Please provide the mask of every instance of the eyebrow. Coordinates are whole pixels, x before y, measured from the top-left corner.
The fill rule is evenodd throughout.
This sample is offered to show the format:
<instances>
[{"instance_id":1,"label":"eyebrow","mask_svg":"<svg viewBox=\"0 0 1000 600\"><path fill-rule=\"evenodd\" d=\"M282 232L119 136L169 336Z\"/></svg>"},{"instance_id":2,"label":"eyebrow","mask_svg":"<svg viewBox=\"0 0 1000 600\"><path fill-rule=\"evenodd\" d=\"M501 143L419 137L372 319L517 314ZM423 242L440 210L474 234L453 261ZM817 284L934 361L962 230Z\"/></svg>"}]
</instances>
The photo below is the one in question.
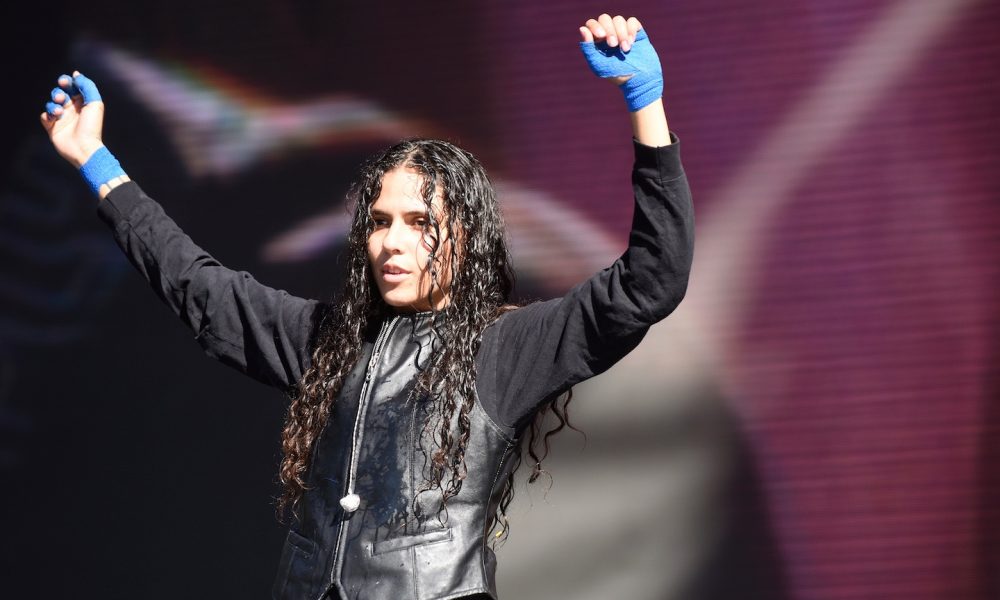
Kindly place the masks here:
<instances>
[{"instance_id":1,"label":"eyebrow","mask_svg":"<svg viewBox=\"0 0 1000 600\"><path fill-rule=\"evenodd\" d=\"M423 216L428 216L429 214L425 208L424 210L413 210L402 213L402 216L406 217ZM391 216L391 213L376 209L370 209L369 213L373 216Z\"/></svg>"}]
</instances>

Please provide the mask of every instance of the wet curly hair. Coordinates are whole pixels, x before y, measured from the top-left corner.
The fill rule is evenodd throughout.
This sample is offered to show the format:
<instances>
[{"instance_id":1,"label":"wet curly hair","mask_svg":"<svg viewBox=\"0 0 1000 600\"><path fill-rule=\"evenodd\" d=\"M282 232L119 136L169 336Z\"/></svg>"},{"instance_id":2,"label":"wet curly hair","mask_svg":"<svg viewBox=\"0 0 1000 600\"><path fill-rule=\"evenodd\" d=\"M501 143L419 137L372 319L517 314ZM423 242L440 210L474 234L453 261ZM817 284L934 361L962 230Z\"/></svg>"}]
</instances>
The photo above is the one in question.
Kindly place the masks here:
<instances>
[{"instance_id":1,"label":"wet curly hair","mask_svg":"<svg viewBox=\"0 0 1000 600\"><path fill-rule=\"evenodd\" d=\"M441 490L443 503L459 492L466 472L464 455L470 435L469 414L476 397L475 359L484 330L504 312L515 308L509 301L515 280L506 243L506 232L493 186L480 162L469 153L446 141L425 139L404 140L372 158L363 166L348 196L355 207L349 241L347 272L342 293L324 318L308 370L304 374L288 410L282 436L283 456L278 475L284 490L277 503L279 519L294 511L305 490L312 450L329 418L333 401L359 357L364 332L394 311L383 301L373 278L366 247L374 226L369 208L380 195L383 175L400 166L415 170L421 177L421 195L429 210L425 233L431 247L429 265L432 279L427 302L432 306L434 292L443 293L439 273L452 273L447 305L433 313L432 325L438 342L429 363L418 378L415 392L428 396L434 403L427 420L436 446L429 452L430 476L427 487ZM571 395L549 401L529 428L527 450L533 464L532 482L542 473L541 462L548 451L548 437L567 423L566 406ZM513 496L513 472L505 483L494 523L502 522L504 538L507 532L505 512ZM559 425L542 436L539 424L547 412L555 412ZM439 252L443 232L461 232L451 238L457 247L451 252ZM432 209L435 194L443 195L444 213ZM535 448L536 438L545 442L541 453Z\"/></svg>"}]
</instances>

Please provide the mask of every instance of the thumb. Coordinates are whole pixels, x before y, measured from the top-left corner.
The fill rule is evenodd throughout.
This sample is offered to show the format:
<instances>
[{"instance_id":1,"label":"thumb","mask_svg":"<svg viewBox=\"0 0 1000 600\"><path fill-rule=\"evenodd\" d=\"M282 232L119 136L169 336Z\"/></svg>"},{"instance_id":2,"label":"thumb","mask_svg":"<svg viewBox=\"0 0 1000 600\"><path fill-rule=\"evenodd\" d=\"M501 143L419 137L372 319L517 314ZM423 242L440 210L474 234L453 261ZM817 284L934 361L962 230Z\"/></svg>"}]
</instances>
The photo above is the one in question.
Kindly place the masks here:
<instances>
[{"instance_id":1,"label":"thumb","mask_svg":"<svg viewBox=\"0 0 1000 600\"><path fill-rule=\"evenodd\" d=\"M40 120L41 124L47 133L51 134L51 131L54 125L55 121L54 119L50 119L48 112L42 112L40 115Z\"/></svg>"},{"instance_id":2,"label":"thumb","mask_svg":"<svg viewBox=\"0 0 1000 600\"><path fill-rule=\"evenodd\" d=\"M77 133L81 135L100 139L102 134L105 105L95 83L90 79L78 71L74 71L72 79L73 92L78 102L82 97L82 106L79 105L80 123Z\"/></svg>"},{"instance_id":3,"label":"thumb","mask_svg":"<svg viewBox=\"0 0 1000 600\"><path fill-rule=\"evenodd\" d=\"M95 83L90 79L82 74L78 71L74 71L73 76L73 83L77 91L82 95L84 106L94 102L103 102L102 98Z\"/></svg>"}]
</instances>

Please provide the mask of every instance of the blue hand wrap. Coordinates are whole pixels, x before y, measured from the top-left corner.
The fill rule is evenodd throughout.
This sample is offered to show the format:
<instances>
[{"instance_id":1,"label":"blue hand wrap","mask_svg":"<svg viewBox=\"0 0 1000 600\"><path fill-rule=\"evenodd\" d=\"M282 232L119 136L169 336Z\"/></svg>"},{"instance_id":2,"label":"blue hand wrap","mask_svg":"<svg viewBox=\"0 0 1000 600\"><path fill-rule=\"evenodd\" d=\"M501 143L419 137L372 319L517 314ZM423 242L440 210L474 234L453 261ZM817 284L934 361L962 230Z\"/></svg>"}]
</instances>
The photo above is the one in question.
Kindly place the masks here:
<instances>
[{"instance_id":1,"label":"blue hand wrap","mask_svg":"<svg viewBox=\"0 0 1000 600\"><path fill-rule=\"evenodd\" d=\"M102 101L102 98L94 82L81 74L75 77L64 74L58 78L58 86L52 90L50 95L51 101L46 104L46 110L51 117L56 118L60 118L54 112L57 107L61 106L65 106L70 103L72 98L78 95L82 95L84 105L97 101ZM64 94L64 100L60 103L55 101L56 96L61 93Z\"/></svg>"},{"instance_id":2,"label":"blue hand wrap","mask_svg":"<svg viewBox=\"0 0 1000 600\"><path fill-rule=\"evenodd\" d=\"M106 147L102 146L101 148L94 152L80 168L80 172L96 196L99 194L99 190L102 185L120 176L126 175L124 171L117 160Z\"/></svg>"},{"instance_id":3,"label":"blue hand wrap","mask_svg":"<svg viewBox=\"0 0 1000 600\"><path fill-rule=\"evenodd\" d=\"M103 101L95 83L84 75L80 74L73 79L74 85L83 97L84 105L97 101Z\"/></svg>"},{"instance_id":4,"label":"blue hand wrap","mask_svg":"<svg viewBox=\"0 0 1000 600\"><path fill-rule=\"evenodd\" d=\"M605 43L581 42L580 47L592 71L601 78L632 75L630 79L620 85L630 112L635 112L660 98L663 92L663 81L662 70L658 56L644 30L639 30L629 51L624 53L619 46L614 48L610 47Z\"/></svg>"},{"instance_id":5,"label":"blue hand wrap","mask_svg":"<svg viewBox=\"0 0 1000 600\"><path fill-rule=\"evenodd\" d=\"M51 117L56 117L55 112L54 112L56 108L65 106L71 102L70 94L65 90L60 87L55 87L50 93L51 102L46 103L46 110ZM56 102L56 97L61 94L63 95L63 102Z\"/></svg>"},{"instance_id":6,"label":"blue hand wrap","mask_svg":"<svg viewBox=\"0 0 1000 600\"><path fill-rule=\"evenodd\" d=\"M102 98L94 82L82 74L73 77L64 74L60 76L59 81L60 88L71 96L82 95L83 97L84 105L97 101L102 101ZM68 84L64 85L62 80L69 80Z\"/></svg>"}]
</instances>

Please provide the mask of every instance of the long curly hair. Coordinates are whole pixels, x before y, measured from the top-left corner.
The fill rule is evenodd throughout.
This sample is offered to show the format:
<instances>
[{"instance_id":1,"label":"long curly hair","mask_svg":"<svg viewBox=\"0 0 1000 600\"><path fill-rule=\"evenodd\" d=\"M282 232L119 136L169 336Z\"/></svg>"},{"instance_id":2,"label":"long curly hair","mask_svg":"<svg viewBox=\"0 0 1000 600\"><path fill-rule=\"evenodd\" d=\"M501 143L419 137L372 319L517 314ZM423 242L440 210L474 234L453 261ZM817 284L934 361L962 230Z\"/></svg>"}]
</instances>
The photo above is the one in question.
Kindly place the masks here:
<instances>
[{"instance_id":1,"label":"long curly hair","mask_svg":"<svg viewBox=\"0 0 1000 600\"><path fill-rule=\"evenodd\" d=\"M470 435L469 414L475 400L475 360L483 331L505 311L514 308L508 301L515 281L506 242L506 233L493 186L481 164L471 154L450 143L438 140L417 139L404 141L371 158L361 170L348 196L354 207L345 282L340 298L332 304L323 320L309 369L305 372L290 405L282 435L283 457L278 474L284 489L277 503L279 519L294 511L304 491L313 448L330 416L331 406L359 356L365 330L393 313L378 292L367 253L367 241L374 228L370 208L380 194L383 175L402 166L421 175L421 195L429 210L425 234L431 249L428 263L432 279L427 302L434 307L433 295L444 292L440 274L451 273L447 304L431 316L436 341L429 363L418 378L416 392L428 396L433 403L428 424L436 446L430 453L430 488L441 489L443 503L460 491L466 470L464 455ZM509 479L495 520L502 518L514 490ZM541 460L534 448L538 422L531 426L530 454L538 472ZM436 193L443 196L444 212L436 214L432 203ZM453 246L452 251L440 251L443 231ZM556 413L564 420L565 404ZM457 431L450 425L457 419Z\"/></svg>"}]
</instances>

